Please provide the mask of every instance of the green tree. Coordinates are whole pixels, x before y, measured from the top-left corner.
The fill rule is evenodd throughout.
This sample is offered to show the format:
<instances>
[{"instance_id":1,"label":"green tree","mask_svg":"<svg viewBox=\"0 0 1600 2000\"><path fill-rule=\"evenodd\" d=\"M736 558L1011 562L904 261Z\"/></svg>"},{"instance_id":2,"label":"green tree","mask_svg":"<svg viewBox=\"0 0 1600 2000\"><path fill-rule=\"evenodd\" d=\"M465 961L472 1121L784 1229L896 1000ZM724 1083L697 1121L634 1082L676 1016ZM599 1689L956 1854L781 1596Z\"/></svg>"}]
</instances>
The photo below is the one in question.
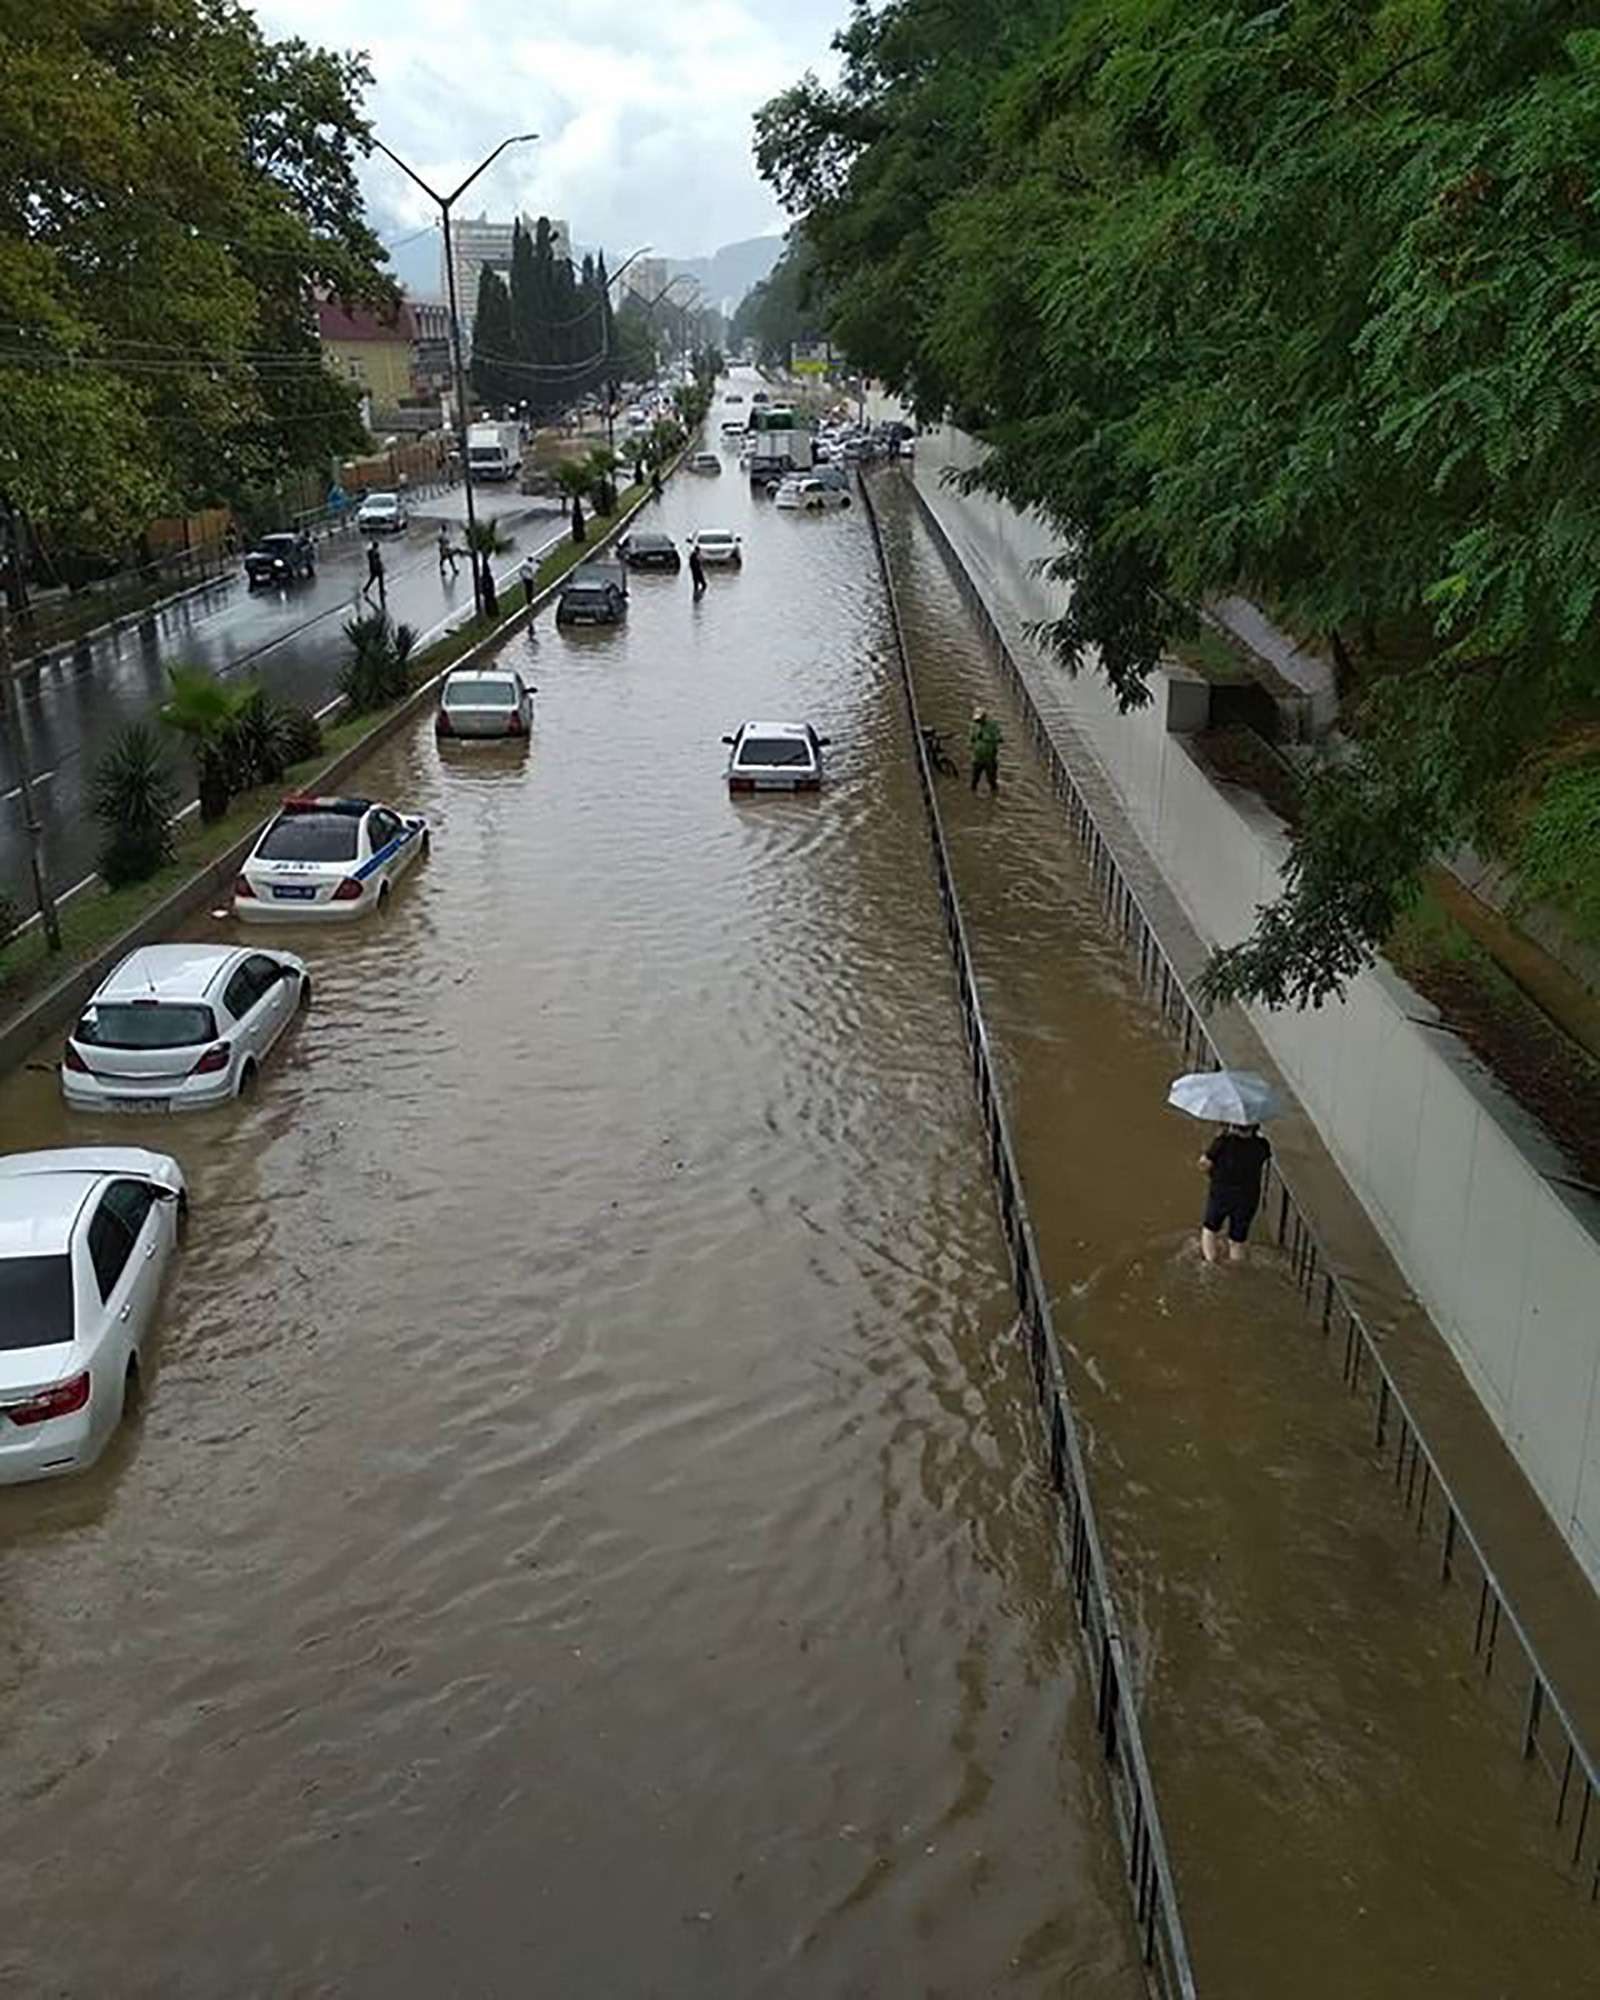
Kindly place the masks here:
<instances>
[{"instance_id":1,"label":"green tree","mask_svg":"<svg viewBox=\"0 0 1600 2000\"><path fill-rule=\"evenodd\" d=\"M128 544L158 511L233 497L353 447L361 439L357 397L325 371L304 302L315 288L375 304L393 295L381 272L383 250L365 222L354 164L367 139L357 100L370 77L361 61L265 37L251 14L227 0L59 0L34 8L5 5L0 93L0 317L8 328L0 370L0 490L46 541L114 551Z\"/></svg>"},{"instance_id":2,"label":"green tree","mask_svg":"<svg viewBox=\"0 0 1600 2000\"><path fill-rule=\"evenodd\" d=\"M161 711L161 720L188 741L195 766L202 822L214 822L224 816L236 785L237 768L233 728L248 693L226 686L208 668L178 665L168 669L169 697Z\"/></svg>"},{"instance_id":3,"label":"green tree","mask_svg":"<svg viewBox=\"0 0 1600 2000\"><path fill-rule=\"evenodd\" d=\"M511 297L506 283L494 269L486 265L481 272L477 306L473 324L471 372L473 391L484 406L497 411L522 399L514 368L515 356Z\"/></svg>"},{"instance_id":4,"label":"green tree","mask_svg":"<svg viewBox=\"0 0 1600 2000\"><path fill-rule=\"evenodd\" d=\"M1600 304L1600 212L1590 165L1600 144L1600 37L1582 0L1518 7L1328 0L1265 8L1239 0L1093 0L984 9L973 0L903 0L874 12L858 7L841 36L838 84L805 79L758 115L759 162L803 224L832 338L928 416L950 411L990 447L971 478L1055 526L1070 606L1047 632L1064 666L1102 671L1125 706L1138 705L1167 642L1209 595L1263 594L1291 623L1322 631L1352 672L1352 752L1316 776L1280 897L1212 969L1212 993L1312 1004L1339 988L1382 941L1439 846L1494 830L1509 780L1554 722L1600 696L1600 479L1587 448L1588 418L1600 403L1600 349L1586 334Z\"/></svg>"}]
</instances>

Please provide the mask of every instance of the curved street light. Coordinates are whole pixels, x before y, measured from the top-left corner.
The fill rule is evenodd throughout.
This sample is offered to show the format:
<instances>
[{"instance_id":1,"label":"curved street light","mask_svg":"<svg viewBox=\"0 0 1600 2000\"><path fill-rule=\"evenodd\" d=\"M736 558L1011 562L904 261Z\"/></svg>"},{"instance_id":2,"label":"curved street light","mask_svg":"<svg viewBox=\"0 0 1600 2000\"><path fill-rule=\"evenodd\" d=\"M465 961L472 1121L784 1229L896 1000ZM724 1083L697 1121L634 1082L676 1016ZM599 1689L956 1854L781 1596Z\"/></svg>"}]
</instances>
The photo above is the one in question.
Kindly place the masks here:
<instances>
[{"instance_id":1,"label":"curved street light","mask_svg":"<svg viewBox=\"0 0 1600 2000\"><path fill-rule=\"evenodd\" d=\"M469 553L473 583L475 616L483 616L485 595L476 546L476 518L466 440L466 398L451 230L451 209L463 193L512 145L535 141L539 135L532 132L505 137L449 194L440 193L376 135L369 133L370 142L440 207L451 332L452 373L455 395L455 426L464 487Z\"/></svg>"}]
</instances>

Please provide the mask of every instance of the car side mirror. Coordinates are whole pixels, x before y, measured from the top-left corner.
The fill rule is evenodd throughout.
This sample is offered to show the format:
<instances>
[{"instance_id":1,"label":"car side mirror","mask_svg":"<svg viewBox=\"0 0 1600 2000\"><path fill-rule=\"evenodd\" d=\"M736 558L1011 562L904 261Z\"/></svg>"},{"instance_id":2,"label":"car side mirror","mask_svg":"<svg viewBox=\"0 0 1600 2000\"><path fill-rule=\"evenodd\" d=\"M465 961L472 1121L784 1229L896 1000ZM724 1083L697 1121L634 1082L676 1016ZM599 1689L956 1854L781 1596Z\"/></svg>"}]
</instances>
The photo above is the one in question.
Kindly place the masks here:
<instances>
[{"instance_id":1,"label":"car side mirror","mask_svg":"<svg viewBox=\"0 0 1600 2000\"><path fill-rule=\"evenodd\" d=\"M150 1182L145 1184L156 1201L175 1205L179 1200L179 1196L177 1191L161 1183Z\"/></svg>"},{"instance_id":2,"label":"car side mirror","mask_svg":"<svg viewBox=\"0 0 1600 2000\"><path fill-rule=\"evenodd\" d=\"M737 741L733 735L725 734L720 739L723 744L731 746Z\"/></svg>"},{"instance_id":3,"label":"car side mirror","mask_svg":"<svg viewBox=\"0 0 1600 2000\"><path fill-rule=\"evenodd\" d=\"M829 746L831 743L831 737L824 735L817 738L818 746Z\"/></svg>"}]
</instances>

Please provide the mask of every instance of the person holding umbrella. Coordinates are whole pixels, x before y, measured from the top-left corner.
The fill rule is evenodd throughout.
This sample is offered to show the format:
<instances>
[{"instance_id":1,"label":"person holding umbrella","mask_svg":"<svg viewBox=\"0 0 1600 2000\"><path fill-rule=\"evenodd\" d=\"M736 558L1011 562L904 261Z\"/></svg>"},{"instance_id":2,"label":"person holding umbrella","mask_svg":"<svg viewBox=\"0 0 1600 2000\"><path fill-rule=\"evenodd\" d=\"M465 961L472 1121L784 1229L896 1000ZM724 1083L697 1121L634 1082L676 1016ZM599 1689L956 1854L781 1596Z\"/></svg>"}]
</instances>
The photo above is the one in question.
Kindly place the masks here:
<instances>
[{"instance_id":1,"label":"person holding umbrella","mask_svg":"<svg viewBox=\"0 0 1600 2000\"><path fill-rule=\"evenodd\" d=\"M1272 1155L1270 1144L1260 1133L1260 1120L1275 1114L1278 1101L1271 1085L1251 1072L1216 1071L1190 1074L1174 1081L1167 1101L1196 1117L1223 1122L1224 1130L1213 1139L1196 1163L1211 1178L1200 1233L1201 1252L1208 1263L1220 1262L1225 1242L1229 1262L1243 1263L1250 1228L1260 1203L1264 1173Z\"/></svg>"}]
</instances>

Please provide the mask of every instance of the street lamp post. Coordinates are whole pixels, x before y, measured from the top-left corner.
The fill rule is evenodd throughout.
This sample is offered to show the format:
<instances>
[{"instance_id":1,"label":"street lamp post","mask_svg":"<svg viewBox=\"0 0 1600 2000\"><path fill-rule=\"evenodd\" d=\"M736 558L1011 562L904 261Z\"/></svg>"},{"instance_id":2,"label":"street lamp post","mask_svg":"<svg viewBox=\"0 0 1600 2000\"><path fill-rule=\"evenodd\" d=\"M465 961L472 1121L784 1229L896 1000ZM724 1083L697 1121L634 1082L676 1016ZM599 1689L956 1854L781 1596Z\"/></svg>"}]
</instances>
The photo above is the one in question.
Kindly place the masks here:
<instances>
[{"instance_id":1,"label":"street lamp post","mask_svg":"<svg viewBox=\"0 0 1600 2000\"><path fill-rule=\"evenodd\" d=\"M450 320L452 369L456 403L455 426L464 488L468 544L473 582L475 615L482 616L485 606L485 595L476 546L476 518L466 440L466 394L451 229L451 210L458 199L508 146L537 140L538 134L528 133L506 137L450 194L441 194L374 134L370 141L440 207Z\"/></svg>"}]
</instances>

